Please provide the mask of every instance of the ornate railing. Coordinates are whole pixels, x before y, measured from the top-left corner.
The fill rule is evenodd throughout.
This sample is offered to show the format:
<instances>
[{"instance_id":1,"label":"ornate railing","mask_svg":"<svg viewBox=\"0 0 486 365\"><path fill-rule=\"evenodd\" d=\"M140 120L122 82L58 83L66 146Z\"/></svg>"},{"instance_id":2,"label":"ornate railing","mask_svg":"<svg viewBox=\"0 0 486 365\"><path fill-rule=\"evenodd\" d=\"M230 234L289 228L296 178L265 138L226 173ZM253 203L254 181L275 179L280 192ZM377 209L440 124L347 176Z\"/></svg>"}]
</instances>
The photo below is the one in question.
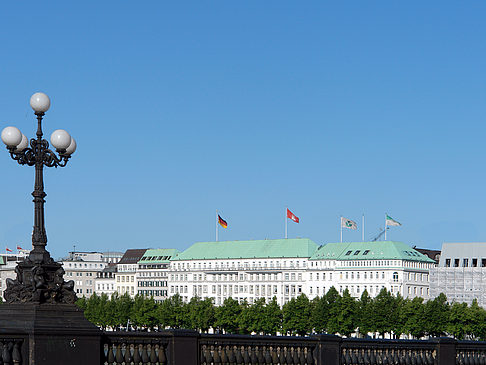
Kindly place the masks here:
<instances>
[{"instance_id":1,"label":"ornate railing","mask_svg":"<svg viewBox=\"0 0 486 365\"><path fill-rule=\"evenodd\" d=\"M167 365L167 355L169 339L164 333L152 332L153 333L109 332L105 332L102 338L102 359L101 364L105 365L118 364L152 364Z\"/></svg>"},{"instance_id":2,"label":"ornate railing","mask_svg":"<svg viewBox=\"0 0 486 365\"><path fill-rule=\"evenodd\" d=\"M284 365L296 364L303 365L486 365L486 342L459 341L449 338L438 338L425 341L417 340L343 339L337 336L327 335L319 335L308 337L226 335L218 334L200 334L194 331L171 330L159 332L104 332L101 341L101 364L106 365L141 365L245 365L249 364ZM22 345L14 342L10 348Z\"/></svg>"},{"instance_id":3,"label":"ornate railing","mask_svg":"<svg viewBox=\"0 0 486 365\"><path fill-rule=\"evenodd\" d=\"M219 365L242 364L298 364L307 365L316 364L316 352L317 340L300 337L240 336L234 335L202 335L199 341L200 357L200 365Z\"/></svg>"},{"instance_id":4,"label":"ornate railing","mask_svg":"<svg viewBox=\"0 0 486 365\"><path fill-rule=\"evenodd\" d=\"M22 356L22 347L24 343L24 338L6 336L0 335L0 364L8 365L27 364L26 356Z\"/></svg>"},{"instance_id":5,"label":"ornate railing","mask_svg":"<svg viewBox=\"0 0 486 365\"><path fill-rule=\"evenodd\" d=\"M437 360L436 343L428 341L394 340L373 340L351 339L343 339L341 347L341 365L414 365L437 365Z\"/></svg>"},{"instance_id":6,"label":"ornate railing","mask_svg":"<svg viewBox=\"0 0 486 365\"><path fill-rule=\"evenodd\" d=\"M456 350L456 357L455 361L456 365L486 365L486 347L484 342L468 341L462 341L457 343Z\"/></svg>"}]
</instances>

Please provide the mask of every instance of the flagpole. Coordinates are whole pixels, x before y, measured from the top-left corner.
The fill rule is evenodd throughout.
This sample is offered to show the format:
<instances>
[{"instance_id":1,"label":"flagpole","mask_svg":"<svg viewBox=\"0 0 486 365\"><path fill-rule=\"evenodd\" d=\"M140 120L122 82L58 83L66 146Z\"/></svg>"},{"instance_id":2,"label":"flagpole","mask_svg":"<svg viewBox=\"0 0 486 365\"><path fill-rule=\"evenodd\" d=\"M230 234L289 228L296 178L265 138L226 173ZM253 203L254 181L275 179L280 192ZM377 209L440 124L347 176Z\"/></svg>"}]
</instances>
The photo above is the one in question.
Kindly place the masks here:
<instances>
[{"instance_id":1,"label":"flagpole","mask_svg":"<svg viewBox=\"0 0 486 365\"><path fill-rule=\"evenodd\" d=\"M289 238L288 237L288 222L287 213L288 207L285 207L285 213L284 217L285 221L285 239Z\"/></svg>"},{"instance_id":2,"label":"flagpole","mask_svg":"<svg viewBox=\"0 0 486 365\"><path fill-rule=\"evenodd\" d=\"M365 217L363 213L362 218L362 240L364 243L365 229Z\"/></svg>"},{"instance_id":3,"label":"flagpole","mask_svg":"<svg viewBox=\"0 0 486 365\"><path fill-rule=\"evenodd\" d=\"M216 221L215 219L216 225L216 242L218 242L218 210L216 210Z\"/></svg>"},{"instance_id":4,"label":"flagpole","mask_svg":"<svg viewBox=\"0 0 486 365\"><path fill-rule=\"evenodd\" d=\"M342 244L343 240L343 235L342 218L343 218L341 215L340 220L340 241Z\"/></svg>"},{"instance_id":5,"label":"flagpole","mask_svg":"<svg viewBox=\"0 0 486 365\"><path fill-rule=\"evenodd\" d=\"M384 238L386 242L387 238L387 231L386 233L387 229L387 221L386 216L387 218L387 212L385 215L385 229Z\"/></svg>"}]
</instances>

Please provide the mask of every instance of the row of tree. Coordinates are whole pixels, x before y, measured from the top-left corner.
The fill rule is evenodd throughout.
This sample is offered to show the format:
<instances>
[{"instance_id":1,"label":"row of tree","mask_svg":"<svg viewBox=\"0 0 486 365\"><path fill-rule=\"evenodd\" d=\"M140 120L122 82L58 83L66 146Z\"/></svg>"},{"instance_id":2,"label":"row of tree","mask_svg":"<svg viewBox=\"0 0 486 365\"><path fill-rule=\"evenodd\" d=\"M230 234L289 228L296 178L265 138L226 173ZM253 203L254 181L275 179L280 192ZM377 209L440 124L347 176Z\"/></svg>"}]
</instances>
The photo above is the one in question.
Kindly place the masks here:
<instances>
[{"instance_id":1,"label":"row of tree","mask_svg":"<svg viewBox=\"0 0 486 365\"><path fill-rule=\"evenodd\" d=\"M365 290L360 299L355 299L346 290L342 296L332 287L324 296L310 300L303 294L280 307L275 298L268 303L262 298L251 304L245 302L241 303L231 298L226 299L221 306L214 306L211 299L192 298L188 303L184 303L181 297L176 295L158 303L152 298L138 295L133 299L127 294L120 296L116 293L110 298L105 294L98 296L94 294L89 299L81 298L77 303L85 312L87 319L103 328L109 327L117 329L124 327L143 329L184 328L206 332L210 329L227 333L239 333L307 335L314 333L327 333L348 336L355 335L366 336L371 333L376 334L382 337L387 334L393 337L398 337L403 334L413 338L432 336L452 335L458 339L486 339L486 312L475 300L471 306L464 303L449 304L443 294L434 299L425 302L422 298L405 299L399 295L395 296L384 289L375 298L371 298Z\"/></svg>"}]
</instances>

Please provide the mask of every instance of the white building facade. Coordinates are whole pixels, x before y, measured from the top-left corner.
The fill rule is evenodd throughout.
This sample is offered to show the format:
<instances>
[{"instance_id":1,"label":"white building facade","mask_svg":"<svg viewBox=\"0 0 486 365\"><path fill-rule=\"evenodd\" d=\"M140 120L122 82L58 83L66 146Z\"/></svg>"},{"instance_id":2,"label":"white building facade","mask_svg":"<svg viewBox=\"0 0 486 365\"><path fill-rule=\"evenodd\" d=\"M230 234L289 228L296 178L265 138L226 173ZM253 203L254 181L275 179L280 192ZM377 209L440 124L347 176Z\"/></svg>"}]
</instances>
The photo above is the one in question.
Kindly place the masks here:
<instances>
[{"instance_id":1,"label":"white building facade","mask_svg":"<svg viewBox=\"0 0 486 365\"><path fill-rule=\"evenodd\" d=\"M324 295L332 286L342 294L347 289L353 296L359 297L365 289L372 296L376 296L383 287L393 293L412 298L418 296L426 299L430 298L430 271L435 265L434 261L404 243L390 241L372 242L330 243L320 246L308 239L281 239L273 240L211 242L198 242L171 260L169 274L169 296L179 294L186 302L195 296L202 298L212 298L215 305L221 305L225 299L231 297L241 302L245 300L252 303L261 297L268 301L276 297L278 304L282 305L302 294L311 298Z\"/></svg>"},{"instance_id":2,"label":"white building facade","mask_svg":"<svg viewBox=\"0 0 486 365\"><path fill-rule=\"evenodd\" d=\"M70 252L70 256L60 262L63 266L65 273L64 279L67 281L73 280L75 284L74 290L79 298L80 297L84 296L88 298L94 293L96 288L95 281L99 272L100 272L106 267L107 263L102 260L102 253L98 252Z\"/></svg>"},{"instance_id":3,"label":"white building facade","mask_svg":"<svg viewBox=\"0 0 486 365\"><path fill-rule=\"evenodd\" d=\"M430 271L435 265L434 261L402 242L388 241L377 241L375 242L355 242L329 243L319 247L310 259L308 265L306 294L311 298L325 294L333 286L341 295L346 288L353 297L360 297L365 289L371 297L375 296L384 288L396 295L399 294L406 298L421 297L425 299L430 299Z\"/></svg>"},{"instance_id":4,"label":"white building facade","mask_svg":"<svg viewBox=\"0 0 486 365\"><path fill-rule=\"evenodd\" d=\"M175 249L148 249L138 263L138 267L136 273L137 294L147 296L151 296L158 302L168 298L168 276L170 261L173 258L180 252Z\"/></svg>"},{"instance_id":5,"label":"white building facade","mask_svg":"<svg viewBox=\"0 0 486 365\"><path fill-rule=\"evenodd\" d=\"M241 302L245 300L251 303L262 297L269 302L274 296L281 305L305 292L305 276L308 259L317 248L317 244L308 239L282 239L280 240L230 241L222 242L202 242L196 243L173 259L170 264L169 291L169 296L179 294L186 302L195 296L202 298L212 298L215 305L221 305L225 299L231 297Z\"/></svg>"}]
</instances>

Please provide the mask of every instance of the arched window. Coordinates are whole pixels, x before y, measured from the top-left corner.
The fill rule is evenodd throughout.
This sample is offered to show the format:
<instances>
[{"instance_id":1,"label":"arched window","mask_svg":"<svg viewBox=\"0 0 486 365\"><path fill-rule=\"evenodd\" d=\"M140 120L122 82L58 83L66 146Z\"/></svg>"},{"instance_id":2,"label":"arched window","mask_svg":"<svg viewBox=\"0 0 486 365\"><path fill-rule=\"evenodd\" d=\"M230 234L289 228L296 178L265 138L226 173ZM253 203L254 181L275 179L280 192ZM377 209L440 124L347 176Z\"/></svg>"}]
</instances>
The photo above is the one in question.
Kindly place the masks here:
<instances>
[{"instance_id":1,"label":"arched window","mask_svg":"<svg viewBox=\"0 0 486 365\"><path fill-rule=\"evenodd\" d=\"M393 275L393 280L394 282L398 282L398 272L394 272Z\"/></svg>"}]
</instances>

